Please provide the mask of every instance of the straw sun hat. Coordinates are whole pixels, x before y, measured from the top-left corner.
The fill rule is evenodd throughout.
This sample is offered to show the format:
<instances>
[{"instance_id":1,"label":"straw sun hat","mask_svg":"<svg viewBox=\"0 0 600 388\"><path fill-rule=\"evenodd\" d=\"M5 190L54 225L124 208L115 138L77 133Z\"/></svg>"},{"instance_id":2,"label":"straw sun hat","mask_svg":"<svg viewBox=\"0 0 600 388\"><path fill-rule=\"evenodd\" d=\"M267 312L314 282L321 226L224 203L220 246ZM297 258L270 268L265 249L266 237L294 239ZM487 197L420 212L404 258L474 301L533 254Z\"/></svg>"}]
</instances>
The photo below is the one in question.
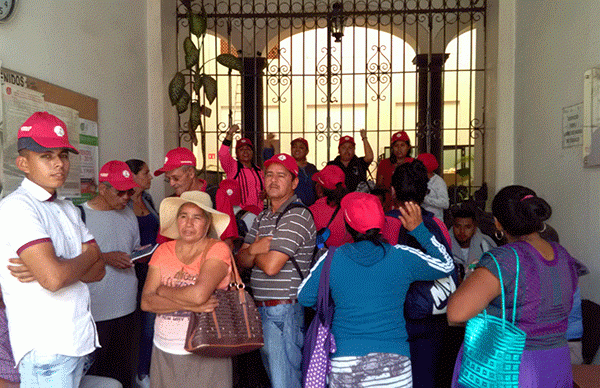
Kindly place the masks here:
<instances>
[{"instance_id":1,"label":"straw sun hat","mask_svg":"<svg viewBox=\"0 0 600 388\"><path fill-rule=\"evenodd\" d=\"M164 199L160 205L160 233L164 236L172 239L176 239L180 238L176 220L178 211L183 204L188 203L193 203L199 207L204 211L211 214L212 221L207 236L218 239L219 237L227 227L230 221L229 215L218 211L212 208L212 202L209 194L199 191L189 191L184 193L179 197L169 197Z\"/></svg>"}]
</instances>

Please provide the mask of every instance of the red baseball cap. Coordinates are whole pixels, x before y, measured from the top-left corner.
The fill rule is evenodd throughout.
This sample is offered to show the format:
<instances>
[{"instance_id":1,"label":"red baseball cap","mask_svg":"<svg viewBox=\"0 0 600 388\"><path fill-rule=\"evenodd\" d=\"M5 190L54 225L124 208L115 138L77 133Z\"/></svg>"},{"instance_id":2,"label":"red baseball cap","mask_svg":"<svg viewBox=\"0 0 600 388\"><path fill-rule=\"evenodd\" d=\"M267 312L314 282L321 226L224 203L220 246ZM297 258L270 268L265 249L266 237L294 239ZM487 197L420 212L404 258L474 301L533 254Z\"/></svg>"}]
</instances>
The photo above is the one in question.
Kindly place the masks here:
<instances>
[{"instance_id":1,"label":"red baseball cap","mask_svg":"<svg viewBox=\"0 0 600 388\"><path fill-rule=\"evenodd\" d=\"M250 139L246 138L242 138L238 140L236 144L236 151L241 147L245 145L249 146L250 148L254 149L253 144Z\"/></svg>"},{"instance_id":2,"label":"red baseball cap","mask_svg":"<svg viewBox=\"0 0 600 388\"><path fill-rule=\"evenodd\" d=\"M104 164L100 170L99 177L99 182L108 182L112 186L119 191L124 191L140 186L133 180L133 174L126 163L121 161L113 160Z\"/></svg>"},{"instance_id":3,"label":"red baseball cap","mask_svg":"<svg viewBox=\"0 0 600 388\"><path fill-rule=\"evenodd\" d=\"M417 156L417 159L421 161L425 166L428 172L432 172L436 170L439 166L439 164L436 158L433 154L429 153L422 153Z\"/></svg>"},{"instance_id":4,"label":"red baseball cap","mask_svg":"<svg viewBox=\"0 0 600 388\"><path fill-rule=\"evenodd\" d=\"M265 171L270 164L277 163L282 164L294 177L298 177L299 170L298 165L295 159L289 155L284 153L279 154L275 155L264 163Z\"/></svg>"},{"instance_id":5,"label":"red baseball cap","mask_svg":"<svg viewBox=\"0 0 600 388\"><path fill-rule=\"evenodd\" d=\"M327 165L319 172L312 175L312 180L321 184L325 188L330 190L334 190L338 183L342 183L343 187L345 187L345 174L339 166L335 165Z\"/></svg>"},{"instance_id":6,"label":"red baseball cap","mask_svg":"<svg viewBox=\"0 0 600 388\"><path fill-rule=\"evenodd\" d=\"M241 191L239 183L233 179L226 179L221 181L219 185L218 190L219 192L223 191L224 195L228 197L232 206L239 206L241 203Z\"/></svg>"},{"instance_id":7,"label":"red baseball cap","mask_svg":"<svg viewBox=\"0 0 600 388\"><path fill-rule=\"evenodd\" d=\"M196 167L196 158L192 151L187 148L183 147L179 147L169 151L166 155L165 159L164 166L158 170L154 172L154 176L158 176L166 172L171 171L179 167L187 165L191 166Z\"/></svg>"},{"instance_id":8,"label":"red baseball cap","mask_svg":"<svg viewBox=\"0 0 600 388\"><path fill-rule=\"evenodd\" d=\"M407 143L410 143L410 140L408 134L404 131L399 131L392 135L391 142L390 144L392 144L397 141L403 141Z\"/></svg>"},{"instance_id":9,"label":"red baseball cap","mask_svg":"<svg viewBox=\"0 0 600 388\"><path fill-rule=\"evenodd\" d=\"M353 192L344 196L341 202L341 208L344 212L344 217L349 226L360 233L364 233L371 229L376 228L383 230L385 222L385 217L382 205L378 197L372 194L357 192Z\"/></svg>"},{"instance_id":10,"label":"red baseball cap","mask_svg":"<svg viewBox=\"0 0 600 388\"><path fill-rule=\"evenodd\" d=\"M35 112L20 127L18 133L18 150L27 149L36 152L45 152L52 149L63 148L71 152L78 154L78 150L73 146L69 142L66 124L57 117L46 112Z\"/></svg>"},{"instance_id":11,"label":"red baseball cap","mask_svg":"<svg viewBox=\"0 0 600 388\"><path fill-rule=\"evenodd\" d=\"M307 140L301 137L300 137L293 140L292 140L290 144L293 146L294 143L296 142L300 142L305 145L308 150L309 145Z\"/></svg>"},{"instance_id":12,"label":"red baseball cap","mask_svg":"<svg viewBox=\"0 0 600 388\"><path fill-rule=\"evenodd\" d=\"M349 136L342 136L339 141L339 146L341 146L344 144L349 142L353 144L353 145L357 145L356 144L353 137Z\"/></svg>"}]
</instances>

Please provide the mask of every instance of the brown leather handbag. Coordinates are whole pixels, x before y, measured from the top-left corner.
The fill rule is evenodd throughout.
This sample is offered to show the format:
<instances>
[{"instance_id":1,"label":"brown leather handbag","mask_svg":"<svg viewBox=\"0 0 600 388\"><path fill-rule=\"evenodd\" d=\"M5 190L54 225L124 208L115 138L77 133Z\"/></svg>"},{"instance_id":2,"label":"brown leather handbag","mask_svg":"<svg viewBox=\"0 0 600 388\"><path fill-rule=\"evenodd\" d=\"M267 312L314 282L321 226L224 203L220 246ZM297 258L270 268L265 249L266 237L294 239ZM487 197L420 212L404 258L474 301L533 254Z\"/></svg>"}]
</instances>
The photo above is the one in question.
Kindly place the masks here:
<instances>
[{"instance_id":1,"label":"brown leather handbag","mask_svg":"<svg viewBox=\"0 0 600 388\"><path fill-rule=\"evenodd\" d=\"M230 284L227 290L215 290L214 295L218 300L218 305L212 313L191 313L189 324L186 337L185 350L204 356L213 357L228 357L245 353L261 348L264 344L261 318L253 299L246 290L240 276L233 257L230 258L234 277L234 281Z\"/></svg>"}]
</instances>

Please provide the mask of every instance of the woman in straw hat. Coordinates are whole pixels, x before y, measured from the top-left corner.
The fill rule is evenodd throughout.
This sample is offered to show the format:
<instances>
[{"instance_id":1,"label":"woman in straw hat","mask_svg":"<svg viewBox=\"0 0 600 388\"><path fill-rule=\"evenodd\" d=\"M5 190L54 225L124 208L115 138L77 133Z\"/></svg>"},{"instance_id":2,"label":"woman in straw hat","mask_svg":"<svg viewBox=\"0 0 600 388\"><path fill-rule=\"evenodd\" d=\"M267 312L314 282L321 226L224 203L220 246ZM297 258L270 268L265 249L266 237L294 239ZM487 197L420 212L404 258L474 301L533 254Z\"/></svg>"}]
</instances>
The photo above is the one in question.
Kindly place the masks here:
<instances>
[{"instance_id":1,"label":"woman in straw hat","mask_svg":"<svg viewBox=\"0 0 600 388\"><path fill-rule=\"evenodd\" d=\"M230 281L231 273L231 252L227 245L218 239L229 223L229 216L213 209L210 197L207 193L196 191L184 192L180 197L170 197L163 200L160 207L160 233L165 236L174 239L159 246L149 262L149 269L142 296L141 306L143 310L157 313L150 374L151 387L232 387L232 367L230 358L216 358L204 357L184 351L184 346L190 311L203 312L212 311L216 305L216 300L211 296L216 289L226 289Z\"/></svg>"}]
</instances>

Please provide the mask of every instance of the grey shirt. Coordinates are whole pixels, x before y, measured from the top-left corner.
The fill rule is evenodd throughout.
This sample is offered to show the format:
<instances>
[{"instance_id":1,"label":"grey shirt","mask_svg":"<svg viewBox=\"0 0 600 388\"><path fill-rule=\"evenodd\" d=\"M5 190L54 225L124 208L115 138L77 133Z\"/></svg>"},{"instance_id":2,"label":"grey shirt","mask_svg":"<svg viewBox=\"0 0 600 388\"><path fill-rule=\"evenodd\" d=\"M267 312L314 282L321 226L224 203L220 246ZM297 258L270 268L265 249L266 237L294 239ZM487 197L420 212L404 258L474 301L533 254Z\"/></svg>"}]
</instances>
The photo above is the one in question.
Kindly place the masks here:
<instances>
[{"instance_id":1,"label":"grey shirt","mask_svg":"<svg viewBox=\"0 0 600 388\"><path fill-rule=\"evenodd\" d=\"M308 275L315 245L316 235L316 230L312 216L308 209L299 207L286 211L276 227L276 221L280 214L290 203L298 200L294 194L288 201L281 205L277 212L267 209L263 210L257 217L245 238L245 242L249 244L254 242L258 238L273 236L269 250L281 252L291 257L295 258L305 277ZM269 276L256 266L252 269L251 278L251 285L256 300L285 299L296 299L297 290L302 280L292 262L288 260L278 274Z\"/></svg>"}]
</instances>

